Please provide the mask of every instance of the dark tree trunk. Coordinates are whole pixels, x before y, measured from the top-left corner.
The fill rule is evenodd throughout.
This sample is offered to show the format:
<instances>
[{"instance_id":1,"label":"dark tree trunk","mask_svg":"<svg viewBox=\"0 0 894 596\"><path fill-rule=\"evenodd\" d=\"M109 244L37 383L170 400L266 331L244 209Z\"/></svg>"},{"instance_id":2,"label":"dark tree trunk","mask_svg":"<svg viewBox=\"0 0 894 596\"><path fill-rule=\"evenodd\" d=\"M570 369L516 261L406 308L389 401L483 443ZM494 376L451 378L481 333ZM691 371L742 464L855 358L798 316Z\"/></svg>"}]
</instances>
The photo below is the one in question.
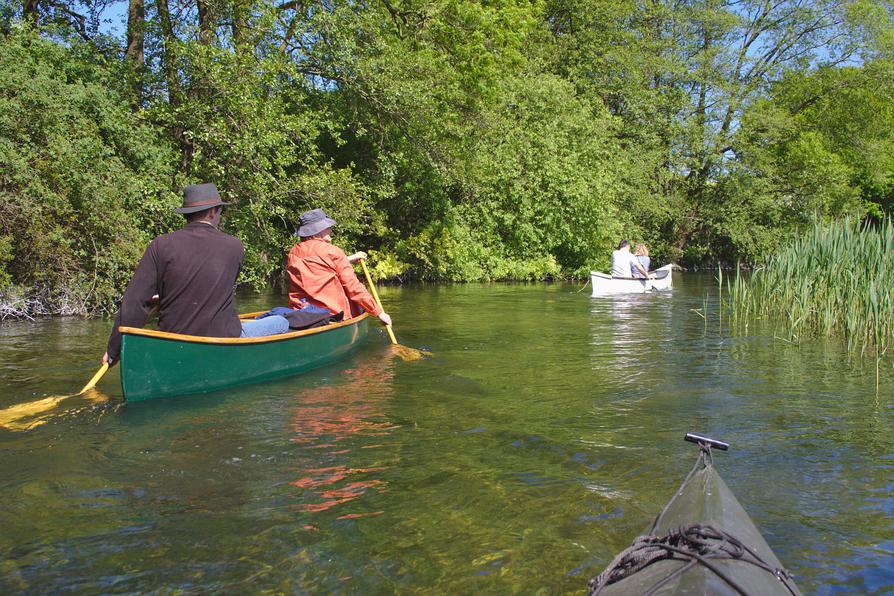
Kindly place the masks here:
<instances>
[{"instance_id":1,"label":"dark tree trunk","mask_svg":"<svg viewBox=\"0 0 894 596\"><path fill-rule=\"evenodd\" d=\"M24 10L25 20L31 23L33 27L37 28L39 24L39 0L24 0Z\"/></svg>"},{"instance_id":2,"label":"dark tree trunk","mask_svg":"<svg viewBox=\"0 0 894 596\"><path fill-rule=\"evenodd\" d=\"M169 103L175 108L183 103L183 95L178 74L177 59L174 49L176 42L171 15L167 0L156 0L163 41L162 61L165 72ZM173 124L172 135L179 146L181 158L181 173L187 173L191 165L194 148L192 144L184 133L184 128L180 122Z\"/></svg>"},{"instance_id":3,"label":"dark tree trunk","mask_svg":"<svg viewBox=\"0 0 894 596\"><path fill-rule=\"evenodd\" d=\"M237 0L233 6L233 20L232 29L233 39L237 52L242 53L246 51L248 43L249 33L248 29L249 25L249 10L247 4Z\"/></svg>"},{"instance_id":4,"label":"dark tree trunk","mask_svg":"<svg viewBox=\"0 0 894 596\"><path fill-rule=\"evenodd\" d=\"M144 0L129 0L127 28L127 44L125 56L133 69L133 89L135 96L135 104L139 105L142 98L142 76L145 60L144 49L145 27L145 11Z\"/></svg>"},{"instance_id":5,"label":"dark tree trunk","mask_svg":"<svg viewBox=\"0 0 894 596\"><path fill-rule=\"evenodd\" d=\"M214 31L213 12L210 3L206 0L197 0L198 21L199 27L199 40L205 45L211 45L214 37Z\"/></svg>"}]
</instances>

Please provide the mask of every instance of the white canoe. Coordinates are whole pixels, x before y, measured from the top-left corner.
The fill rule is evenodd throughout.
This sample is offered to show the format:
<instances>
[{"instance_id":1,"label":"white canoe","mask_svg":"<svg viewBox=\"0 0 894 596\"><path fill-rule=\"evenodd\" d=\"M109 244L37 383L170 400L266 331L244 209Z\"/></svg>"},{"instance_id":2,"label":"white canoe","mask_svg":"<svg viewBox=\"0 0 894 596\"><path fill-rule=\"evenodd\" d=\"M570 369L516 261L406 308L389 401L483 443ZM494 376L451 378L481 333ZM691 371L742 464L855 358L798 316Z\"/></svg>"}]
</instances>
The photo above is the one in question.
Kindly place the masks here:
<instances>
[{"instance_id":1,"label":"white canoe","mask_svg":"<svg viewBox=\"0 0 894 596\"><path fill-rule=\"evenodd\" d=\"M651 291L668 290L672 288L672 273L673 265L669 264L654 271L655 279L619 278L614 278L610 275L591 270L592 297L631 293L645 293Z\"/></svg>"}]
</instances>

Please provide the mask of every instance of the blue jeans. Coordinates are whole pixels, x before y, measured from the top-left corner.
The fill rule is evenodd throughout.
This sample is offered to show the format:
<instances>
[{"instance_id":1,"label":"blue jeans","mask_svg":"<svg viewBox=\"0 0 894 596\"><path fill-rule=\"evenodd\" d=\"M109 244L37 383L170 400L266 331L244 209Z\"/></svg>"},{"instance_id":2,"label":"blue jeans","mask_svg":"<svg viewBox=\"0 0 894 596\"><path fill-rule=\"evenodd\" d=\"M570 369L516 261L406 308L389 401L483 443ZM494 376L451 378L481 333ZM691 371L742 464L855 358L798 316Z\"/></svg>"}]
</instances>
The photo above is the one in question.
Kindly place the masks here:
<instances>
[{"instance_id":1,"label":"blue jeans","mask_svg":"<svg viewBox=\"0 0 894 596\"><path fill-rule=\"evenodd\" d=\"M289 329L289 325L288 321L285 317L277 315L272 315L264 318L247 321L242 321L242 330L241 337L259 337L273 335L287 332Z\"/></svg>"}]
</instances>

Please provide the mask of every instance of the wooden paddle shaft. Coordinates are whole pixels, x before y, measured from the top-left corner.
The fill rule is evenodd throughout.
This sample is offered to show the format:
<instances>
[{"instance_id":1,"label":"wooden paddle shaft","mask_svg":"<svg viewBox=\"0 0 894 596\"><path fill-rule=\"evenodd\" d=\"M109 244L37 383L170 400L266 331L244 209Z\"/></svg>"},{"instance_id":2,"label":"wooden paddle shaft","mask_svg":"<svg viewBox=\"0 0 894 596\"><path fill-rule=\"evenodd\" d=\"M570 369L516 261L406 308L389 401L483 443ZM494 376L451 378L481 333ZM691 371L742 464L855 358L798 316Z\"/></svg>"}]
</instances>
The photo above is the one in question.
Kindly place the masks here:
<instances>
[{"instance_id":1,"label":"wooden paddle shaft","mask_svg":"<svg viewBox=\"0 0 894 596\"><path fill-rule=\"evenodd\" d=\"M88 382L77 395L81 395L89 390L94 388L98 381L102 378L109 368L109 363L103 363L102 365L92 378Z\"/></svg>"},{"instance_id":2,"label":"wooden paddle shaft","mask_svg":"<svg viewBox=\"0 0 894 596\"><path fill-rule=\"evenodd\" d=\"M360 263L372 295L378 306L382 308L381 302L374 284L373 283L364 259L360 259ZM391 325L386 325L386 329L392 343L396 345L398 343L392 329Z\"/></svg>"},{"instance_id":3,"label":"wooden paddle shaft","mask_svg":"<svg viewBox=\"0 0 894 596\"><path fill-rule=\"evenodd\" d=\"M77 395L82 395L93 388L105 374L109 368L109 363L106 362L102 364L98 370ZM149 302L153 305L149 313L148 318L152 318L158 311L159 307L159 294L154 294Z\"/></svg>"}]
</instances>

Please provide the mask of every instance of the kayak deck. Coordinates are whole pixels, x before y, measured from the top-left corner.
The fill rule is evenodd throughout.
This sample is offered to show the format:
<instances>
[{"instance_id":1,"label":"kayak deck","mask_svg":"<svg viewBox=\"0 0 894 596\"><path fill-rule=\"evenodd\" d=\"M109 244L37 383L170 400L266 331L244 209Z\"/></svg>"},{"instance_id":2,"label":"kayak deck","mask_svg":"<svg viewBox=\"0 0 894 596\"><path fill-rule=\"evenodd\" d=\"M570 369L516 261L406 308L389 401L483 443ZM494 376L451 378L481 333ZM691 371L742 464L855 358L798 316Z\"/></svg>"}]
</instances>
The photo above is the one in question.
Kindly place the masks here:
<instances>
[{"instance_id":1,"label":"kayak deck","mask_svg":"<svg viewBox=\"0 0 894 596\"><path fill-rule=\"evenodd\" d=\"M635 540L633 545L617 556L605 570L588 583L590 594L609 595L644 594L714 594L799 595L800 591L738 501L714 468L711 447L700 442L700 452L694 467L670 501L646 533Z\"/></svg>"}]
</instances>

